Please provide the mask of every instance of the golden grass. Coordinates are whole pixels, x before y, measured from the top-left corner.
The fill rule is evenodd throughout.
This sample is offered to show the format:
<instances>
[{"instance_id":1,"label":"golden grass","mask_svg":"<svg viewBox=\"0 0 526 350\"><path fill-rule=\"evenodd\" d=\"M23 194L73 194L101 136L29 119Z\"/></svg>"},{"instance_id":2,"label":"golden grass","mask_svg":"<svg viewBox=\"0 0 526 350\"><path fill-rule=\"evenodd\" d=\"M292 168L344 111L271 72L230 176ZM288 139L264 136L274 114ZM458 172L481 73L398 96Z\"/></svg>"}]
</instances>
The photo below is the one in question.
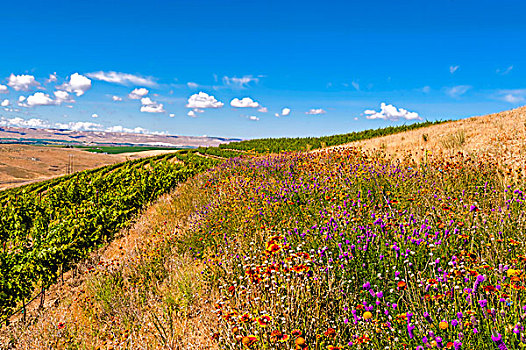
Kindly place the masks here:
<instances>
[{"instance_id":1,"label":"golden grass","mask_svg":"<svg viewBox=\"0 0 526 350\"><path fill-rule=\"evenodd\" d=\"M471 155L486 154L496 159L504 167L509 167L524 172L526 164L526 106L494 114L469 118L387 136L361 141L338 147L356 146L368 150L382 150L388 155L394 158L399 157L405 157L409 155L418 161L424 161L425 156L430 152L447 156L457 152Z\"/></svg>"}]
</instances>

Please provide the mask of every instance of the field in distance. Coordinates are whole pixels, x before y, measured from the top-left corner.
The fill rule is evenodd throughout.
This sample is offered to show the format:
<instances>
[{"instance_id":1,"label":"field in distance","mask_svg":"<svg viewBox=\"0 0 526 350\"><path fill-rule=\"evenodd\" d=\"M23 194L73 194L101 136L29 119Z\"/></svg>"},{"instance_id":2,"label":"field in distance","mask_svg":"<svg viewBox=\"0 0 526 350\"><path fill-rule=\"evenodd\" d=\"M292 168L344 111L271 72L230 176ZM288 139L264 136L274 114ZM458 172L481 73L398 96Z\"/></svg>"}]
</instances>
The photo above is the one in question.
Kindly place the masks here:
<instances>
[{"instance_id":1,"label":"field in distance","mask_svg":"<svg viewBox=\"0 0 526 350\"><path fill-rule=\"evenodd\" d=\"M149 150L138 153L136 148L130 148L130 150L135 152L114 154L97 153L89 152L79 148L65 148L42 146L11 144L2 144L0 147L0 190L50 178L62 175L69 173L121 162L131 159L141 158L174 151L175 150Z\"/></svg>"}]
</instances>

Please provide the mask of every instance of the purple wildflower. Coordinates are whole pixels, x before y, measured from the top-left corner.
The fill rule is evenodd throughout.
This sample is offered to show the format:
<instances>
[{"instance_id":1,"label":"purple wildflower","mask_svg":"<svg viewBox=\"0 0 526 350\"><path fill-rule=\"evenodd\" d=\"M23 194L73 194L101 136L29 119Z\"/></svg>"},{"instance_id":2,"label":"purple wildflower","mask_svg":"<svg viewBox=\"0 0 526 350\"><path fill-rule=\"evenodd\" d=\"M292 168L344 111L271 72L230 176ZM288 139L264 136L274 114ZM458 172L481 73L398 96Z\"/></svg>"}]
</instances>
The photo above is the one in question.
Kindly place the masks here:
<instances>
[{"instance_id":1,"label":"purple wildflower","mask_svg":"<svg viewBox=\"0 0 526 350\"><path fill-rule=\"evenodd\" d=\"M499 350L506 350L508 349L504 343L502 339L502 336L498 333L493 333L497 335L492 335L491 337L492 339L495 343Z\"/></svg>"}]
</instances>

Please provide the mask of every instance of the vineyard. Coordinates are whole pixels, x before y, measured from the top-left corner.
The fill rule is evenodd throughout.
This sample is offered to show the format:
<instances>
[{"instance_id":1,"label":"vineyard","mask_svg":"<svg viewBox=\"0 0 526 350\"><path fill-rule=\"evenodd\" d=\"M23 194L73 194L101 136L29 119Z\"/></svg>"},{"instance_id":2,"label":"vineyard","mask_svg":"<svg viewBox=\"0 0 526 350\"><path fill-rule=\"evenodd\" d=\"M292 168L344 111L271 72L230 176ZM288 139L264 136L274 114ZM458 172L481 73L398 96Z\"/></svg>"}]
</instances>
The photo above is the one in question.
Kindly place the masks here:
<instances>
[{"instance_id":1,"label":"vineyard","mask_svg":"<svg viewBox=\"0 0 526 350\"><path fill-rule=\"evenodd\" d=\"M55 344L59 339L63 348L169 348L337 350L348 349L522 349L526 343L523 323L526 318L525 194L523 174L504 167L492 154L448 150L443 154L409 148L403 157L393 158L380 149L332 148L322 152L295 152L269 153L263 141L251 149L239 150L236 143L224 148L201 148L91 170L1 193L3 250L1 275L2 313L6 315L37 292L55 282L62 272L86 257L89 252L111 240L145 205L180 182L186 181L170 198L177 204L144 233L145 245L127 256L127 264L89 267L86 288L76 293L68 305L77 305L69 318L49 318L37 337L24 335L26 344ZM166 223L176 215L185 225ZM387 131L376 130L363 135L382 135ZM22 327L17 336L28 332Z\"/></svg>"},{"instance_id":2,"label":"vineyard","mask_svg":"<svg viewBox=\"0 0 526 350\"><path fill-rule=\"evenodd\" d=\"M14 308L30 299L35 290L44 290L56 281L60 274L74 264L87 256L90 251L110 240L122 228L148 203L190 177L216 164L216 160L200 157L186 151L127 162L86 171L6 191L0 193L0 237L2 244L0 255L0 315L8 315Z\"/></svg>"}]
</instances>

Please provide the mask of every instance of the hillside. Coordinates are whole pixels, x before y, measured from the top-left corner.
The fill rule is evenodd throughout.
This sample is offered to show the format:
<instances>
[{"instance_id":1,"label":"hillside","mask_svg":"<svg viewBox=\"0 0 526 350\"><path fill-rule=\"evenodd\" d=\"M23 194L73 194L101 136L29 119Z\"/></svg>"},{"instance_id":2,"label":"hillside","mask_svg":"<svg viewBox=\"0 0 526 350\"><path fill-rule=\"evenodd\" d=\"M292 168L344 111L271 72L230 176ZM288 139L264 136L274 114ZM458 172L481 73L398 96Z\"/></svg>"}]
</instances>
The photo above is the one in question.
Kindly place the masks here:
<instances>
[{"instance_id":1,"label":"hillside","mask_svg":"<svg viewBox=\"0 0 526 350\"><path fill-rule=\"evenodd\" d=\"M350 143L343 147L357 147L368 150L376 149L382 150L391 155L398 156L408 152L416 159L421 161L426 150L433 152L447 154L461 151L467 154L483 154L492 158L504 167L510 167L524 171L526 167L526 106L515 109L488 115L469 118L396 134Z\"/></svg>"},{"instance_id":2,"label":"hillside","mask_svg":"<svg viewBox=\"0 0 526 350\"><path fill-rule=\"evenodd\" d=\"M525 277L526 263L526 203L524 179L509 168L524 169L524 126L526 108L441 124L312 152L269 154L243 158L235 157L185 182L150 206L131 228L121 231L114 241L97 250L49 290L43 309L29 309L25 324L20 314L0 334L3 344L22 349L41 348L74 349L359 349L445 348L457 349L520 349L526 345L526 335L523 328L526 293Z\"/></svg>"}]
</instances>

